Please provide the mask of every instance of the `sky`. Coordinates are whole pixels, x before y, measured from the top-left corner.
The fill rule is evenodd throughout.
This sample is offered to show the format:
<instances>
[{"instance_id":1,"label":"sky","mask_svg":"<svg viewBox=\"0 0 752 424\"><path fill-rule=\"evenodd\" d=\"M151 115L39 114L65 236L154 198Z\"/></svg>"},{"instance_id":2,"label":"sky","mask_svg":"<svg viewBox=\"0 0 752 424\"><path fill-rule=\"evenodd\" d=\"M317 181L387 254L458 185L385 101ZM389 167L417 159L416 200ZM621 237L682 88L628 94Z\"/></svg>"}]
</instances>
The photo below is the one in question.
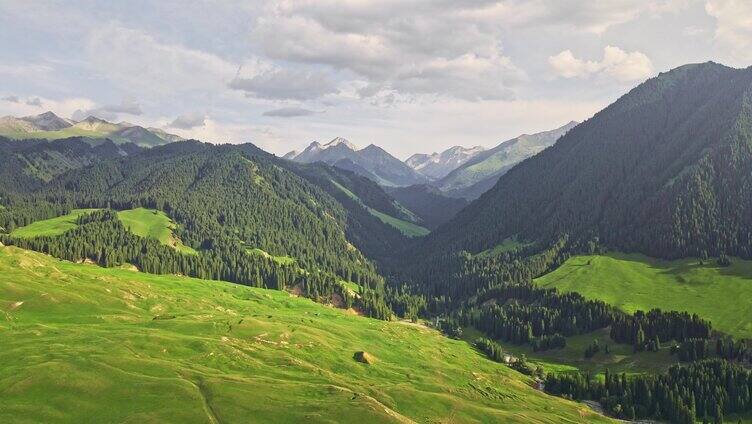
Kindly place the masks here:
<instances>
[{"instance_id":1,"label":"sky","mask_svg":"<svg viewBox=\"0 0 752 424\"><path fill-rule=\"evenodd\" d=\"M3 0L0 4L0 115L24 116L49 111L78 120L90 115L113 121L159 127L176 134L215 143L251 142L278 155L305 148L311 141L325 142L341 135L360 147L375 143L403 159L412 154L437 152L455 145L492 147L516 135L553 129L572 120L583 121L649 77L687 63L713 61L740 68L752 65L752 1L744 0L497 0L398 0L114 1L69 1Z\"/></svg>"}]
</instances>

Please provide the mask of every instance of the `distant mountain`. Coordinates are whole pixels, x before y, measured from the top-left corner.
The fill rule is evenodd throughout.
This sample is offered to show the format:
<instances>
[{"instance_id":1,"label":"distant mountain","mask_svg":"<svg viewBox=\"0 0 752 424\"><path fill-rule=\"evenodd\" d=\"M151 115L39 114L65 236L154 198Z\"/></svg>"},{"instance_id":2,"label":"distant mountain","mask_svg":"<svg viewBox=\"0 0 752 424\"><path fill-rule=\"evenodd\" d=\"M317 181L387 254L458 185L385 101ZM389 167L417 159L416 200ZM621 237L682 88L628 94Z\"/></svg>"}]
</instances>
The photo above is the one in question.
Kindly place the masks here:
<instances>
[{"instance_id":1,"label":"distant mountain","mask_svg":"<svg viewBox=\"0 0 752 424\"><path fill-rule=\"evenodd\" d=\"M70 137L107 138L118 144L132 143L144 147L153 147L159 145L184 140L179 136L167 133L163 130L154 128L146 128L126 122L114 123L95 117L91 116L81 121L76 121L59 117L52 112L46 112L39 115L17 118L10 116L0 118L0 135L13 139L39 139L56 140Z\"/></svg>"},{"instance_id":2,"label":"distant mountain","mask_svg":"<svg viewBox=\"0 0 752 424\"><path fill-rule=\"evenodd\" d=\"M294 150L287 153L283 156L282 157L283 159L292 160L301 153L299 151Z\"/></svg>"},{"instance_id":3,"label":"distant mountain","mask_svg":"<svg viewBox=\"0 0 752 424\"><path fill-rule=\"evenodd\" d=\"M752 257L752 72L752 68L736 69L710 62L683 66L649 79L588 120L569 131L553 146L515 167L501 178L493 188L458 214L456 218L433 233L427 242L439 250L479 252L513 239L546 244L561 238L576 246L601 245L607 248L642 253L661 258L730 256Z\"/></svg>"},{"instance_id":4,"label":"distant mountain","mask_svg":"<svg viewBox=\"0 0 752 424\"><path fill-rule=\"evenodd\" d=\"M440 153L424 154L414 154L404 162L413 169L432 179L439 179L444 177L451 172L485 150L483 146L476 146L471 148L467 148L460 146L454 146Z\"/></svg>"},{"instance_id":5,"label":"distant mountain","mask_svg":"<svg viewBox=\"0 0 752 424\"><path fill-rule=\"evenodd\" d=\"M25 117L21 119L32 124L34 127L44 131L57 131L71 126L76 122L58 117L52 112L48 111L39 115Z\"/></svg>"},{"instance_id":6,"label":"distant mountain","mask_svg":"<svg viewBox=\"0 0 752 424\"><path fill-rule=\"evenodd\" d=\"M323 162L364 176L383 186L405 186L427 182L428 178L420 174L398 159L379 147L372 144L360 150L346 139L338 137L323 145L317 142L313 142L300 154L293 155L291 151L284 158L303 163Z\"/></svg>"},{"instance_id":7,"label":"distant mountain","mask_svg":"<svg viewBox=\"0 0 752 424\"><path fill-rule=\"evenodd\" d=\"M500 176L523 160L535 155L553 144L563 135L578 123L573 121L561 127L550 131L528 135L526 134L504 142L493 148L478 153L434 184L440 189L451 196L472 199L476 198L494 185Z\"/></svg>"}]
</instances>

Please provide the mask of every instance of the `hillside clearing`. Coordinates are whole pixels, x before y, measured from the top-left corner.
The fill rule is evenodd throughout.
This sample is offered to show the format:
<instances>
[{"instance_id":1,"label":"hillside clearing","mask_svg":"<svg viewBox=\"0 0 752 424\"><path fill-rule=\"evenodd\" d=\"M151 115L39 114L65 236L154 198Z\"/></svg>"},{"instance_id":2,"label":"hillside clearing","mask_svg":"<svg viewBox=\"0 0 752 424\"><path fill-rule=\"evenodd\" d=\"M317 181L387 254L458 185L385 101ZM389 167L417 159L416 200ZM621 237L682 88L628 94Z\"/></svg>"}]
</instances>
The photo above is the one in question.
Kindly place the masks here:
<instances>
[{"instance_id":1,"label":"hillside clearing","mask_svg":"<svg viewBox=\"0 0 752 424\"><path fill-rule=\"evenodd\" d=\"M719 267L712 259L702 264L696 259L665 261L649 258L642 255L613 253L600 256L578 256L570 258L558 269L535 280L536 284L543 287L554 287L566 292L577 292L590 299L600 299L629 313L639 310L658 308L665 310L688 311L711 321L715 329L740 338L752 338L752 261L734 259L730 267Z\"/></svg>"}]
</instances>

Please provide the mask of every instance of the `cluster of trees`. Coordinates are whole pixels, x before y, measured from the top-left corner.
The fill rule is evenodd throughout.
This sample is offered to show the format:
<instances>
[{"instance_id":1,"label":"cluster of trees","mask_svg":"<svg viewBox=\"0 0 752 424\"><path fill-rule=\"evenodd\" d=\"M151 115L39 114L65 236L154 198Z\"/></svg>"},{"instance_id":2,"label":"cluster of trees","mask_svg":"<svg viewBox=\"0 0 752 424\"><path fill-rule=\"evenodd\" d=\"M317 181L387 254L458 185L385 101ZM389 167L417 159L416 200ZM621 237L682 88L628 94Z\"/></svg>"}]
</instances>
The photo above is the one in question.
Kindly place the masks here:
<instances>
[{"instance_id":1,"label":"cluster of trees","mask_svg":"<svg viewBox=\"0 0 752 424\"><path fill-rule=\"evenodd\" d=\"M645 375L641 374L628 377L624 374L616 375L607 372L604 380L600 381L582 373L564 373L547 375L544 388L550 393L578 400L598 400L610 414L623 419L649 419L664 420L675 423L693 423L697 420L723 422L724 415L735 413L744 413L752 410L752 371L722 359L713 359L695 362L687 365L674 365L667 372L656 375Z\"/></svg>"},{"instance_id":2,"label":"cluster of trees","mask_svg":"<svg viewBox=\"0 0 752 424\"><path fill-rule=\"evenodd\" d=\"M610 354L610 349L608 344L601 346L599 341L596 339L585 349L584 353L584 357L587 359L591 358L601 351L605 354Z\"/></svg>"},{"instance_id":3,"label":"cluster of trees","mask_svg":"<svg viewBox=\"0 0 752 424\"><path fill-rule=\"evenodd\" d=\"M709 321L701 319L695 314L674 311L664 312L659 309L653 309L646 313L637 310L633 315L619 314L611 325L611 338L618 343L633 344L635 351L650 350L658 350L661 344L673 340L681 342L690 339L709 339L712 332L712 327Z\"/></svg>"},{"instance_id":4,"label":"cluster of trees","mask_svg":"<svg viewBox=\"0 0 752 424\"><path fill-rule=\"evenodd\" d=\"M611 324L618 312L603 302L587 300L577 293L559 293L555 290L539 288L531 284L507 284L486 290L477 296L477 301L481 304L458 309L453 315L461 325L474 327L492 338L519 344L530 343L535 350L542 350L565 347L566 342L565 337L587 333L606 327Z\"/></svg>"},{"instance_id":5,"label":"cluster of trees","mask_svg":"<svg viewBox=\"0 0 752 424\"><path fill-rule=\"evenodd\" d=\"M476 339L474 343L476 347L488 356L493 361L502 363L506 361L504 361L504 355L502 347L499 344L492 340L484 337L479 337L481 338Z\"/></svg>"},{"instance_id":6,"label":"cluster of trees","mask_svg":"<svg viewBox=\"0 0 752 424\"><path fill-rule=\"evenodd\" d=\"M692 338L682 341L679 345L672 348L672 352L678 355L680 361L687 362L692 362L708 358L710 353L709 344L707 339L702 339Z\"/></svg>"},{"instance_id":7,"label":"cluster of trees","mask_svg":"<svg viewBox=\"0 0 752 424\"><path fill-rule=\"evenodd\" d=\"M735 360L748 362L752 361L752 351L747 346L747 342L743 340L736 341L731 338L718 338L716 342L716 354L720 357L729 360Z\"/></svg>"},{"instance_id":8,"label":"cluster of trees","mask_svg":"<svg viewBox=\"0 0 752 424\"><path fill-rule=\"evenodd\" d=\"M549 336L549 335L533 338L530 342L533 351L543 351L553 349L560 349L566 347L566 338L559 334L555 334Z\"/></svg>"}]
</instances>

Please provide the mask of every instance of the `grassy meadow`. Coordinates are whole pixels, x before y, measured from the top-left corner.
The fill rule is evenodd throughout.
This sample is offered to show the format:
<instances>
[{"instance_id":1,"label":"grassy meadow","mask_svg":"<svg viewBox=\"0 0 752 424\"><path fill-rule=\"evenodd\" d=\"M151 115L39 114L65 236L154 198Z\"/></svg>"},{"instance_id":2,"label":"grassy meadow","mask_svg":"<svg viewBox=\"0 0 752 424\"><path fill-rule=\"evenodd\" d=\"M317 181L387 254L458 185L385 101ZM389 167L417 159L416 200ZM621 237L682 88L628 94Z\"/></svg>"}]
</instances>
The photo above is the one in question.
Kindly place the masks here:
<instances>
[{"instance_id":1,"label":"grassy meadow","mask_svg":"<svg viewBox=\"0 0 752 424\"><path fill-rule=\"evenodd\" d=\"M730 267L720 267L713 261L700 262L697 258L669 261L658 260L640 255L612 253L607 255L579 256L571 258L556 270L535 280L535 283L543 287L554 287L566 292L577 292L588 298L602 300L627 312L657 308L695 313L712 322L714 329L739 338L752 338L752 261L734 259Z\"/></svg>"},{"instance_id":2,"label":"grassy meadow","mask_svg":"<svg viewBox=\"0 0 752 424\"><path fill-rule=\"evenodd\" d=\"M529 378L487 359L463 341L451 340L426 327L400 322L376 321L281 292L175 276L158 276L121 269L105 269L93 265L75 264L13 247L0 247L0 363L0 422L179 422L183 423L256 422L486 422L564 423L608 421L583 405L549 396L533 389ZM374 358L371 364L356 362L352 355L363 350Z\"/></svg>"},{"instance_id":3,"label":"grassy meadow","mask_svg":"<svg viewBox=\"0 0 752 424\"><path fill-rule=\"evenodd\" d=\"M137 208L118 212L118 217L128 230L139 236L146 238L153 238L158 240L163 244L171 246L183 253L190 254L197 254L195 250L188 246L183 245L181 241L175 237L172 231L175 227L174 223L164 212L145 208Z\"/></svg>"},{"instance_id":4,"label":"grassy meadow","mask_svg":"<svg viewBox=\"0 0 752 424\"><path fill-rule=\"evenodd\" d=\"M37 221L29 225L23 227L17 228L11 232L11 236L22 238L30 238L44 236L54 236L62 234L69 230L77 227L77 219L82 215L97 210L95 209L74 209L69 214L45 220Z\"/></svg>"}]
</instances>

